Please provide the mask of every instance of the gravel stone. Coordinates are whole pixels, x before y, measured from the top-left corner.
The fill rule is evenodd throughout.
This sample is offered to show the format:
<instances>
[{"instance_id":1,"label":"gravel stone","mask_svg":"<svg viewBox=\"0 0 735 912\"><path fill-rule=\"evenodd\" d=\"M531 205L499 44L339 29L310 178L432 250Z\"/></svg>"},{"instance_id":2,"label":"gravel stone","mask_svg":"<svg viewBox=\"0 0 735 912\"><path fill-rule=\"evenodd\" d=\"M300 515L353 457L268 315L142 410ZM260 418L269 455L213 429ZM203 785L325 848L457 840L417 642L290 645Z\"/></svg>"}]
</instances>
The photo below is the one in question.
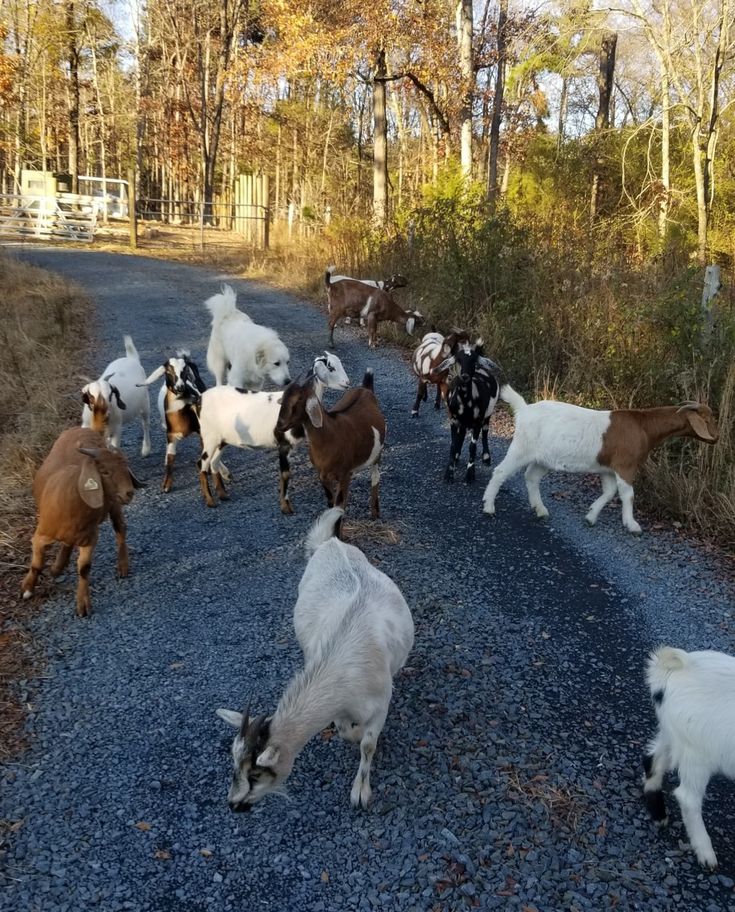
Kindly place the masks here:
<instances>
[{"instance_id":1,"label":"gravel stone","mask_svg":"<svg viewBox=\"0 0 735 912\"><path fill-rule=\"evenodd\" d=\"M528 514L522 476L502 489L494 521L481 513L481 496L491 471L478 464L475 486L441 481L449 449L448 421L425 403L417 420L408 418L416 387L406 357L393 346L368 351L364 331L354 325L336 330L337 351L355 385L369 365L388 421L388 444L382 464L382 522L400 532L399 545L364 538L356 543L399 584L413 610L417 639L406 669L400 673L373 767L374 804L366 813L348 805L359 755L337 738L311 740L296 761L286 802L272 796L247 815L232 815L227 806L231 733L214 714L220 706L270 712L301 657L290 622L303 562L302 537L326 504L304 447L293 452L291 487L294 517L278 511L278 454L227 450L231 500L210 511L202 502L196 474L197 440L180 443L173 492L160 492L165 447L151 392L153 456L140 458L140 427L126 427L122 440L134 472L147 484L127 510L131 576L115 580L113 531L103 527L91 575L93 611L85 622L73 616L74 572L50 586L36 632L47 645L47 675L23 686L35 710L29 720L31 749L0 770L0 818L24 825L1 836L0 911L57 912L63 909L123 910L364 909L461 909L698 910L725 912L735 906L735 791L727 780L712 781L703 813L721 865L716 876L703 875L688 847L668 781L671 829L659 834L646 817L640 794L640 752L656 726L642 675L647 652L660 642L735 652L732 589L712 557L640 516L646 532L639 540L623 532L618 504L606 508L594 530L583 519L599 488L576 476L551 475L542 488L552 519L539 524ZM293 375L305 369L326 343L326 319L318 308L274 289L182 264L94 251L31 248L17 255L75 279L97 300L96 343L78 372L94 375L123 352L122 335L130 332L149 372L180 346L188 347L204 373L210 323L202 302L228 280L238 289L240 306L254 319L276 328L291 350ZM348 519L368 522L369 479L357 476L351 490ZM490 442L494 466L509 440L495 434Z\"/></svg>"}]
</instances>

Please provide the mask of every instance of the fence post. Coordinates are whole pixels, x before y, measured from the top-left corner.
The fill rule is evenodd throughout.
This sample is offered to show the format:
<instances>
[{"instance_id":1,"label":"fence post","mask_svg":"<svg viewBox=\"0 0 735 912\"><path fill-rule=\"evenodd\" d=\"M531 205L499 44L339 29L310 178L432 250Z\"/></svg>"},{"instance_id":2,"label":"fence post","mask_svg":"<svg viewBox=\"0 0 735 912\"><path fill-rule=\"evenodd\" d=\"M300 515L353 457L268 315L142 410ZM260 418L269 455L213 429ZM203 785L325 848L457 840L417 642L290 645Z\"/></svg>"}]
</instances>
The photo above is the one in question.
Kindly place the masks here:
<instances>
[{"instance_id":1,"label":"fence post","mask_svg":"<svg viewBox=\"0 0 735 912\"><path fill-rule=\"evenodd\" d=\"M267 206L264 207L264 220L263 243L263 250L269 250L270 230L270 208Z\"/></svg>"},{"instance_id":2,"label":"fence post","mask_svg":"<svg viewBox=\"0 0 735 912\"><path fill-rule=\"evenodd\" d=\"M703 320L702 327L702 341L704 345L708 344L711 339L714 329L716 304L714 300L721 288L721 273L719 265L707 265L705 272L704 285L701 306Z\"/></svg>"},{"instance_id":3,"label":"fence post","mask_svg":"<svg viewBox=\"0 0 735 912\"><path fill-rule=\"evenodd\" d=\"M137 249L137 229L136 196L135 169L131 167L128 171L128 208L130 232L130 248Z\"/></svg>"}]
</instances>

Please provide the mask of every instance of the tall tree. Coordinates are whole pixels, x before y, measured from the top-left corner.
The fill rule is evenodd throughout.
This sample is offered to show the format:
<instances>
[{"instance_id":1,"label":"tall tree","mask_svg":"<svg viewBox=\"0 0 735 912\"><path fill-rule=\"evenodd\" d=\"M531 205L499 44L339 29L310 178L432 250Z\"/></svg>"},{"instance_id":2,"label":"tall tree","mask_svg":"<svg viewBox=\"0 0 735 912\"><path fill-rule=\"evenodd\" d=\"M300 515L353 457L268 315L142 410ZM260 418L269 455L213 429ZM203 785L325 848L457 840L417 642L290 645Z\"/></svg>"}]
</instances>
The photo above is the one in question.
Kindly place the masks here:
<instances>
[{"instance_id":1,"label":"tall tree","mask_svg":"<svg viewBox=\"0 0 735 912\"><path fill-rule=\"evenodd\" d=\"M614 78L617 41L617 33L609 32L602 35L599 57L599 68L597 78L597 85L599 98L597 114L595 120L595 131L598 135L604 133L610 125L610 105L612 94ZM598 152L595 163L595 169L593 175L590 205L590 219L594 222L597 215L600 188L601 172L603 161Z\"/></svg>"},{"instance_id":2,"label":"tall tree","mask_svg":"<svg viewBox=\"0 0 735 912\"><path fill-rule=\"evenodd\" d=\"M475 76L474 72L472 39L473 33L473 5L472 0L457 0L456 16L459 51L460 69L462 80L462 94L460 114L460 152L462 173L466 178L471 176L472 168L472 138L473 130L472 117Z\"/></svg>"}]
</instances>

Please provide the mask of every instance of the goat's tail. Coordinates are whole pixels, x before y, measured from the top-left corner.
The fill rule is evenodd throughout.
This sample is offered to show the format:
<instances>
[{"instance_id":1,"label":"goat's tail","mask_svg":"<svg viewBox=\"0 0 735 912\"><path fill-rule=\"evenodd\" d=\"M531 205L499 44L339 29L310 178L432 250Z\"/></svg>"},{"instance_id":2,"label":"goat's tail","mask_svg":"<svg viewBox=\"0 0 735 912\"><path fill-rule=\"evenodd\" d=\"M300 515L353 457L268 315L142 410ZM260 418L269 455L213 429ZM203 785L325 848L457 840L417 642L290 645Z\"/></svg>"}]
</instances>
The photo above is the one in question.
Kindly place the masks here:
<instances>
[{"instance_id":1,"label":"goat's tail","mask_svg":"<svg viewBox=\"0 0 735 912\"><path fill-rule=\"evenodd\" d=\"M361 386L373 392L374 388L374 377L372 369L368 368L365 372Z\"/></svg>"},{"instance_id":2,"label":"goat's tail","mask_svg":"<svg viewBox=\"0 0 735 912\"><path fill-rule=\"evenodd\" d=\"M652 694L664 690L669 677L672 673L680 671L689 664L689 656L687 652L677 648L666 646L660 646L650 654L647 667L647 681Z\"/></svg>"},{"instance_id":3,"label":"goat's tail","mask_svg":"<svg viewBox=\"0 0 735 912\"><path fill-rule=\"evenodd\" d=\"M326 288L329 289L331 282L331 276L335 271L336 267L335 265L331 265L326 268L325 273L325 277L324 279Z\"/></svg>"},{"instance_id":4,"label":"goat's tail","mask_svg":"<svg viewBox=\"0 0 735 912\"><path fill-rule=\"evenodd\" d=\"M124 345L127 356L134 359L139 360L139 355L136 348L130 335L126 335L123 337L124 341Z\"/></svg>"},{"instance_id":5,"label":"goat's tail","mask_svg":"<svg viewBox=\"0 0 735 912\"><path fill-rule=\"evenodd\" d=\"M212 317L213 323L218 323L227 316L236 311L236 293L232 287L227 284L223 284L221 292L212 296L206 301L204 305L209 311Z\"/></svg>"},{"instance_id":6,"label":"goat's tail","mask_svg":"<svg viewBox=\"0 0 735 912\"><path fill-rule=\"evenodd\" d=\"M342 508L333 507L321 514L312 526L306 538L305 545L305 553L308 560L321 545L336 535L344 513Z\"/></svg>"},{"instance_id":7,"label":"goat's tail","mask_svg":"<svg viewBox=\"0 0 735 912\"><path fill-rule=\"evenodd\" d=\"M519 410L527 404L524 398L518 393L507 383L501 386L500 391L500 398L510 406L514 413Z\"/></svg>"}]
</instances>

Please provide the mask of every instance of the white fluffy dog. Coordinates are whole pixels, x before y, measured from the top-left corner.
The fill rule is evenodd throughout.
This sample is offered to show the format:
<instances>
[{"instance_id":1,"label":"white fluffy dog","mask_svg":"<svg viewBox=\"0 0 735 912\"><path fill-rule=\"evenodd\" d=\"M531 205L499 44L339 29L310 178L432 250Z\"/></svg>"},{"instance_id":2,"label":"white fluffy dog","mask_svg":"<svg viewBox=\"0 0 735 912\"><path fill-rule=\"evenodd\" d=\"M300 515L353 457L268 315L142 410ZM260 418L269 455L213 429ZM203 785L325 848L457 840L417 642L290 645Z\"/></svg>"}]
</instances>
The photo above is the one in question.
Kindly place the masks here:
<instances>
[{"instance_id":1,"label":"white fluffy dog","mask_svg":"<svg viewBox=\"0 0 735 912\"><path fill-rule=\"evenodd\" d=\"M217 385L223 385L226 381L232 386L256 391L261 390L267 376L276 386L284 386L290 382L289 364L290 356L287 348L274 330L255 323L244 313L236 309L236 293L230 285L223 285L221 293L213 296L204 303L212 316L212 329L207 354L207 366L215 377Z\"/></svg>"}]
</instances>

